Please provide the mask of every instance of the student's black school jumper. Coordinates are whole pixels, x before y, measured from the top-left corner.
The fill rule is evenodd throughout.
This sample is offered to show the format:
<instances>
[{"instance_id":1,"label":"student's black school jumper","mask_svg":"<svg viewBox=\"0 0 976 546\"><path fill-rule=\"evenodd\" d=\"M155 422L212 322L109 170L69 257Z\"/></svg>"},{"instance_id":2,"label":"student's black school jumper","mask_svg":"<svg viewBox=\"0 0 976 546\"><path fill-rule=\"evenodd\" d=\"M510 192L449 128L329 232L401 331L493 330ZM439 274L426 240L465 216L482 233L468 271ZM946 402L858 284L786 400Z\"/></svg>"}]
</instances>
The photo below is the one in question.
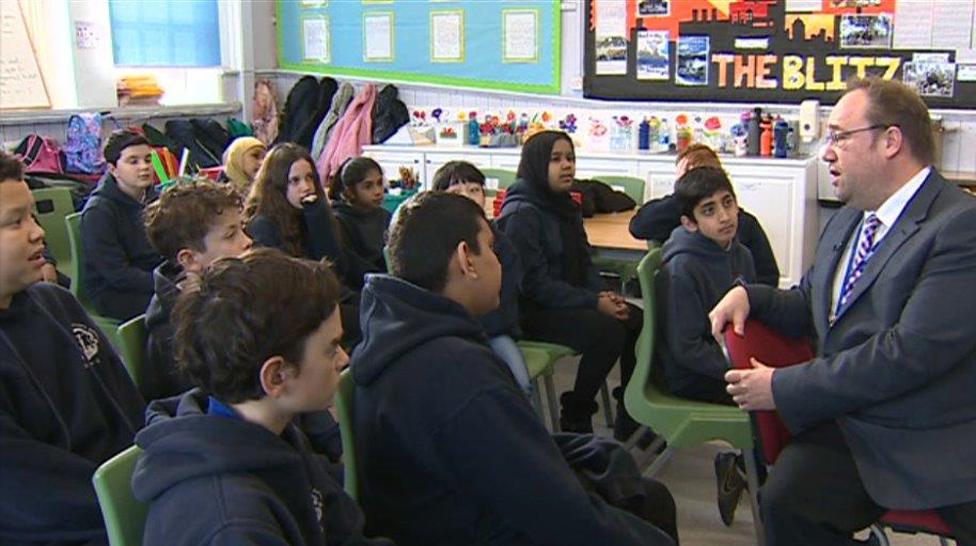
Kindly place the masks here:
<instances>
[{"instance_id":1,"label":"student's black school jumper","mask_svg":"<svg viewBox=\"0 0 976 546\"><path fill-rule=\"evenodd\" d=\"M147 309L145 320L147 335L145 351L145 360L142 370L140 389L146 401L179 395L193 387L192 382L177 370L173 349L174 330L170 322L170 316L181 291L179 284L186 278L182 267L167 260L154 270L153 275L155 291Z\"/></svg>"},{"instance_id":2,"label":"student's black school jumper","mask_svg":"<svg viewBox=\"0 0 976 546\"><path fill-rule=\"evenodd\" d=\"M638 308L630 305L630 319L622 322L597 310L598 294L606 288L590 257L590 249L580 211L568 194L556 194L548 188L548 166L552 145L561 137L559 133L541 133L529 140L523 148L517 182L508 189L497 225L509 237L519 256L524 274L521 287L521 323L526 338L563 344L583 353L573 390L563 394L561 424L564 430L575 432L592 432L591 416L598 409L594 398L619 356L623 386L629 379L635 363L635 343L642 324L642 316ZM617 404L620 416L614 434L624 440L635 427L621 402ZM622 389L618 389L618 402L622 401Z\"/></svg>"},{"instance_id":3,"label":"student's black school jumper","mask_svg":"<svg viewBox=\"0 0 976 546\"><path fill-rule=\"evenodd\" d=\"M629 232L636 238L657 241L664 244L673 230L681 225L680 219L682 214L680 202L672 194L652 200L642 205L629 224ZM756 282L775 287L779 284L780 272L767 236L758 219L750 213L740 208L738 216L738 226L737 237L740 243L750 250L755 265L756 275Z\"/></svg>"},{"instance_id":4,"label":"student's black school jumper","mask_svg":"<svg viewBox=\"0 0 976 546\"><path fill-rule=\"evenodd\" d=\"M109 174L104 177L87 202L82 212L81 231L83 254L81 267L85 268L85 288L98 314L123 321L145 312L153 292L152 270L164 260L148 241L144 225L144 207L159 196L151 187L141 203L121 191L114 176Z\"/></svg>"},{"instance_id":5,"label":"student's black school jumper","mask_svg":"<svg viewBox=\"0 0 976 546\"><path fill-rule=\"evenodd\" d=\"M732 404L731 396L727 393L724 375L730 366L723 350L712 336L708 313L735 283L753 283L756 275L750 251L736 239L727 251L699 232L689 232L683 227L677 227L663 247L663 261L656 285L660 338L657 348L667 386L672 393L681 397L710 402Z\"/></svg>"},{"instance_id":6,"label":"student's black school jumper","mask_svg":"<svg viewBox=\"0 0 976 546\"><path fill-rule=\"evenodd\" d=\"M357 262L350 259L348 251L342 246L336 232L337 222L333 221L331 207L325 199L303 206L300 224L303 254L299 257L318 261L325 257L333 264L333 268L345 287L350 287L350 282L363 277L365 273ZM246 230L256 246L273 247L288 253L280 228L272 218L258 213L249 221ZM358 293L347 292L340 307L344 332L343 340L352 346L360 340L360 330L358 320Z\"/></svg>"},{"instance_id":7,"label":"student's black school jumper","mask_svg":"<svg viewBox=\"0 0 976 546\"><path fill-rule=\"evenodd\" d=\"M479 544L496 546L573 545L663 545L671 542L662 532L629 513L610 507L602 499L587 495L506 366L489 348L486 335L477 320L456 302L395 277L380 274L368 276L362 299L363 342L354 352L350 367L355 384L354 425L362 502L369 532L393 538L401 546L450 546ZM662 527L673 527L673 505L657 508ZM665 490L658 488L658 498L671 499Z\"/></svg>"},{"instance_id":8,"label":"student's black school jumper","mask_svg":"<svg viewBox=\"0 0 976 546\"><path fill-rule=\"evenodd\" d=\"M147 425L135 440L143 450L134 472L132 484L136 498L150 505L143 538L143 545L222 545L393 546L389 540L363 538L363 513L329 474L321 459L312 452L304 435L293 425L288 425L280 436L259 425L243 420L228 406L209 398L197 388L178 397L152 402L147 413Z\"/></svg>"},{"instance_id":9,"label":"student's black school jumper","mask_svg":"<svg viewBox=\"0 0 976 546\"><path fill-rule=\"evenodd\" d=\"M338 199L333 202L333 209L340 226L347 259L356 264L353 268L364 273L386 272L386 265L383 253L386 232L390 223L391 213L381 207L366 211L357 208L342 199ZM361 290L364 283L364 275L354 279L348 279L349 287L357 291Z\"/></svg>"},{"instance_id":10,"label":"student's black school jumper","mask_svg":"<svg viewBox=\"0 0 976 546\"><path fill-rule=\"evenodd\" d=\"M132 445L134 435L143 422L144 404L117 354L74 297L64 289L51 283L38 283L13 297L10 307L0 311L0 545L108 545L104 523L91 481L93 472L101 463Z\"/></svg>"}]
</instances>

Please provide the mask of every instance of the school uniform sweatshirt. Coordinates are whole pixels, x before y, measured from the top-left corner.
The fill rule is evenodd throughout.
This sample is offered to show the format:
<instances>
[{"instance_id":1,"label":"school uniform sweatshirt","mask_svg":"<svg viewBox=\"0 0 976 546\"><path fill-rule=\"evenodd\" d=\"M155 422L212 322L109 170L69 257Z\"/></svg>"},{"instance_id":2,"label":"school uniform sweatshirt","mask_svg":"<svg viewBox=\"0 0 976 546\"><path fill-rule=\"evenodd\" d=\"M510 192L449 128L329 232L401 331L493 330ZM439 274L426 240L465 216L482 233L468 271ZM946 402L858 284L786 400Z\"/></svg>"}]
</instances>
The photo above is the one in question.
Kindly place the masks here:
<instances>
[{"instance_id":1,"label":"school uniform sweatshirt","mask_svg":"<svg viewBox=\"0 0 976 546\"><path fill-rule=\"evenodd\" d=\"M356 265L352 268L365 273L386 272L386 264L383 252L387 232L392 214L381 206L367 211L355 207L343 200L337 199L332 203L335 214L340 226L342 242L347 252L347 258ZM357 278L348 280L349 287L355 290L361 290L365 279L361 276Z\"/></svg>"},{"instance_id":2,"label":"school uniform sweatshirt","mask_svg":"<svg viewBox=\"0 0 976 546\"><path fill-rule=\"evenodd\" d=\"M147 332L145 355L145 363L143 367L140 389L146 401L179 395L193 387L193 383L177 370L173 348L174 329L170 322L170 316L181 291L179 285L185 275L181 266L166 261L153 271L155 292L146 311L145 321Z\"/></svg>"},{"instance_id":3,"label":"school uniform sweatshirt","mask_svg":"<svg viewBox=\"0 0 976 546\"><path fill-rule=\"evenodd\" d=\"M39 283L14 296L9 308L0 311L0 545L27 545L108 544L104 524L91 481L95 469L103 462L129 446L142 423L144 404L115 351L71 294L55 284Z\"/></svg>"},{"instance_id":4,"label":"school uniform sweatshirt","mask_svg":"<svg viewBox=\"0 0 976 546\"><path fill-rule=\"evenodd\" d=\"M384 539L367 539L362 536L363 518L361 510L330 476L297 427L289 424L280 436L262 426L243 420L227 406L211 407L213 401L197 388L181 396L151 403L147 413L147 426L135 439L143 450L131 481L135 498L150 504L143 540L144 546L185 544L204 545L229 545L254 544L269 545L388 546L392 543Z\"/></svg>"},{"instance_id":5,"label":"school uniform sweatshirt","mask_svg":"<svg viewBox=\"0 0 976 546\"><path fill-rule=\"evenodd\" d=\"M479 323L458 303L389 275L369 275L362 296L361 319L364 337L352 356L351 371L355 383L354 424L362 502L369 532L391 537L401 546L513 545L616 546L671 544L670 539L656 528L586 493L503 363L486 344L486 337Z\"/></svg>"},{"instance_id":6,"label":"school uniform sweatshirt","mask_svg":"<svg viewBox=\"0 0 976 546\"><path fill-rule=\"evenodd\" d=\"M708 313L736 282L750 283L755 281L755 272L751 252L735 239L727 251L699 232L689 232L683 227L677 227L662 249L662 268L657 280L657 309L662 336L658 345L668 387L676 395L699 399L700 392L725 393L724 373L729 369L728 359L712 336Z\"/></svg>"},{"instance_id":7,"label":"school uniform sweatshirt","mask_svg":"<svg viewBox=\"0 0 976 546\"><path fill-rule=\"evenodd\" d=\"M144 207L159 196L151 188L142 203L123 193L113 175L106 175L94 191L84 207L80 226L83 250L84 281L87 292L99 314L121 320L125 320L144 313L153 293L152 270L164 260L149 243L144 225Z\"/></svg>"}]
</instances>

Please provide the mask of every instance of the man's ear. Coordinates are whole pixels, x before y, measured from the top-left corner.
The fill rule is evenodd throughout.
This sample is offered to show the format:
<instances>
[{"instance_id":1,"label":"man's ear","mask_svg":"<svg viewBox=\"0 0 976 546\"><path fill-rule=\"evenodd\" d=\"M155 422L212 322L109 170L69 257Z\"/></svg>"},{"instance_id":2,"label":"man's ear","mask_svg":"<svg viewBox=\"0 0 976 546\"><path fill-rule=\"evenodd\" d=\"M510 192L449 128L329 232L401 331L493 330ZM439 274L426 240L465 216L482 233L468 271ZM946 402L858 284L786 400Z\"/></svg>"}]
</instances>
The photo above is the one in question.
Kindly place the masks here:
<instances>
[{"instance_id":1,"label":"man's ear","mask_svg":"<svg viewBox=\"0 0 976 546\"><path fill-rule=\"evenodd\" d=\"M689 232L693 233L698 231L698 226L696 222L692 219L685 215L682 215L680 219L682 226Z\"/></svg>"},{"instance_id":2,"label":"man's ear","mask_svg":"<svg viewBox=\"0 0 976 546\"><path fill-rule=\"evenodd\" d=\"M892 126L885 131L882 137L882 144L884 149L885 157L890 159L902 151L905 145L904 137L900 128L896 126Z\"/></svg>"},{"instance_id":3,"label":"man's ear","mask_svg":"<svg viewBox=\"0 0 976 546\"><path fill-rule=\"evenodd\" d=\"M283 357L278 354L267 359L263 364L259 372L259 375L262 389L269 398L277 398L285 394L287 388L286 384L287 380L294 372L293 367L287 363Z\"/></svg>"}]
</instances>

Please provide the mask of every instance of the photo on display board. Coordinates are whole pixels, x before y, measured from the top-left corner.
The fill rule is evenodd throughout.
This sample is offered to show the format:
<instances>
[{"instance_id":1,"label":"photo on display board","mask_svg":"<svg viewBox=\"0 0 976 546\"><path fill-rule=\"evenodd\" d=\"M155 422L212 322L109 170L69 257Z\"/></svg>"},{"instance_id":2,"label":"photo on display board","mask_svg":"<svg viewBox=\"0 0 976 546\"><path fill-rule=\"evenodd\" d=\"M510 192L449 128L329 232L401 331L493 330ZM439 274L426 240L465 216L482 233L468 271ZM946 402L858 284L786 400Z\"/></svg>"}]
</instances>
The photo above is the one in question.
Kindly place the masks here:
<instances>
[{"instance_id":1,"label":"photo on display board","mask_svg":"<svg viewBox=\"0 0 976 546\"><path fill-rule=\"evenodd\" d=\"M669 31L660 31L638 30L637 35L637 51L636 64L637 78L643 80L666 80L670 79L669 60Z\"/></svg>"},{"instance_id":2,"label":"photo on display board","mask_svg":"<svg viewBox=\"0 0 976 546\"><path fill-rule=\"evenodd\" d=\"M677 47L677 55L675 77L675 81L678 85L693 86L704 86L708 84L709 54L709 36L679 36Z\"/></svg>"},{"instance_id":3,"label":"photo on display board","mask_svg":"<svg viewBox=\"0 0 976 546\"><path fill-rule=\"evenodd\" d=\"M622 36L596 36L596 70L597 74L605 75L616 74L626 74L627 68L627 40Z\"/></svg>"},{"instance_id":4,"label":"photo on display board","mask_svg":"<svg viewBox=\"0 0 976 546\"><path fill-rule=\"evenodd\" d=\"M840 22L840 43L842 48L879 48L890 49L892 38L892 19L891 14L881 14L877 15L843 15Z\"/></svg>"},{"instance_id":5,"label":"photo on display board","mask_svg":"<svg viewBox=\"0 0 976 546\"><path fill-rule=\"evenodd\" d=\"M670 15L670 8L671 0L640 0L638 3L638 16L665 16Z\"/></svg>"},{"instance_id":6,"label":"photo on display board","mask_svg":"<svg viewBox=\"0 0 976 546\"><path fill-rule=\"evenodd\" d=\"M908 62L903 65L903 82L917 91L921 96L942 97L950 98L954 96L955 64L948 62Z\"/></svg>"},{"instance_id":7,"label":"photo on display board","mask_svg":"<svg viewBox=\"0 0 976 546\"><path fill-rule=\"evenodd\" d=\"M847 8L870 7L875 7L881 5L881 0L831 0L831 5L836 8Z\"/></svg>"}]
</instances>

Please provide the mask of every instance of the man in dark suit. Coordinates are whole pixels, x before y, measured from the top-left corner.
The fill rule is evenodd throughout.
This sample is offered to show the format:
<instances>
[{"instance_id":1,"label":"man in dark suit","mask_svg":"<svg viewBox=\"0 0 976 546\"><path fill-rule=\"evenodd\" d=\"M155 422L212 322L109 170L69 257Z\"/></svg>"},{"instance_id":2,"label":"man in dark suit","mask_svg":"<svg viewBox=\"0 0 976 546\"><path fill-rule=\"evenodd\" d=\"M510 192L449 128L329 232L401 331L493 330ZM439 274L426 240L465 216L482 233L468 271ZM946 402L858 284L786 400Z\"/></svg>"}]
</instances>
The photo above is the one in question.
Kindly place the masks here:
<instances>
[{"instance_id":1,"label":"man in dark suit","mask_svg":"<svg viewBox=\"0 0 976 546\"><path fill-rule=\"evenodd\" d=\"M976 202L933 170L934 149L927 108L914 92L899 82L870 79L853 82L831 113L821 158L829 164L832 184L846 206L830 220L821 237L814 264L797 287L787 291L756 285L732 288L710 314L716 336L729 323L740 333L746 317L752 316L789 334L816 336L819 353L811 362L775 370L753 360L754 369L727 371L728 390L740 407L749 410L776 409L795 438L782 452L761 493L762 511L769 545L853 545L852 533L873 523L887 509L938 509L962 545L976 545L976 322L972 316L976 303Z\"/></svg>"}]
</instances>

